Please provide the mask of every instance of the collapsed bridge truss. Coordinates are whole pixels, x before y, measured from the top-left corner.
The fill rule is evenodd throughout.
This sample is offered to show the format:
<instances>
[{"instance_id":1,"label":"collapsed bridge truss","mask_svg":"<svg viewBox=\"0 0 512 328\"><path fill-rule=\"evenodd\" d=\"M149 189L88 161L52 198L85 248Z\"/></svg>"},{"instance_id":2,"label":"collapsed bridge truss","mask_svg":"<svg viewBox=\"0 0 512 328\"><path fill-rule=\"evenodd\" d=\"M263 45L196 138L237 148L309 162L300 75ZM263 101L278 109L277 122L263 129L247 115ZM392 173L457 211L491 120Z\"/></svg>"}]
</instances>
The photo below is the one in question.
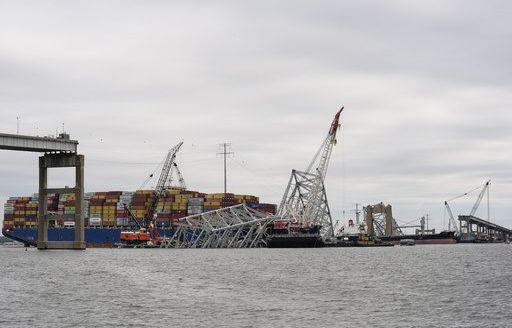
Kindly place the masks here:
<instances>
[{"instance_id":1,"label":"collapsed bridge truss","mask_svg":"<svg viewBox=\"0 0 512 328\"><path fill-rule=\"evenodd\" d=\"M196 215L181 218L178 228L169 243L169 247L178 248L247 248L264 247L267 234L267 226L276 217L255 210L248 207L244 204L238 205Z\"/></svg>"}]
</instances>

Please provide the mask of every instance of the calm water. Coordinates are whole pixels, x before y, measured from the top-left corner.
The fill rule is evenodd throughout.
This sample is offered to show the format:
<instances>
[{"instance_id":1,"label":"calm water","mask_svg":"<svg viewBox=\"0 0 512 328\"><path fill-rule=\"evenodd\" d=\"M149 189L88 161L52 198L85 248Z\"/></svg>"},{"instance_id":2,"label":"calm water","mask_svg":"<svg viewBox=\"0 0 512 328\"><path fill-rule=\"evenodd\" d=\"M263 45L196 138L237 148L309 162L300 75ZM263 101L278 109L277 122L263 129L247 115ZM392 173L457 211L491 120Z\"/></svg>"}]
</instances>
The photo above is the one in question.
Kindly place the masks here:
<instances>
[{"instance_id":1,"label":"calm water","mask_svg":"<svg viewBox=\"0 0 512 328\"><path fill-rule=\"evenodd\" d=\"M166 250L90 249L86 251L42 251L20 248L0 248L0 327L376 327L512 327L512 245L491 245L419 246L410 247L281 250L271 249L243 250Z\"/></svg>"}]
</instances>

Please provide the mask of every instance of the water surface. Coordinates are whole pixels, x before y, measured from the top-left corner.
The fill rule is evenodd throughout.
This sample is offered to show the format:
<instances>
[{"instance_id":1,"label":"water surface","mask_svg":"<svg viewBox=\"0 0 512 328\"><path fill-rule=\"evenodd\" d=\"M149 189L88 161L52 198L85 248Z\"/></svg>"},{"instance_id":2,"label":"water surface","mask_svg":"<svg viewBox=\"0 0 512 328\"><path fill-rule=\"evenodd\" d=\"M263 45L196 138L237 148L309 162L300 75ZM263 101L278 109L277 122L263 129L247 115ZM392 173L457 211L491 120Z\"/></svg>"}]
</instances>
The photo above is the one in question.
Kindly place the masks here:
<instances>
[{"instance_id":1,"label":"water surface","mask_svg":"<svg viewBox=\"0 0 512 328\"><path fill-rule=\"evenodd\" d=\"M42 251L20 248L0 248L0 327L377 327L512 327L512 245L489 244L485 245L440 245L405 247L363 248L214 250L126 249L89 249L85 251Z\"/></svg>"}]
</instances>

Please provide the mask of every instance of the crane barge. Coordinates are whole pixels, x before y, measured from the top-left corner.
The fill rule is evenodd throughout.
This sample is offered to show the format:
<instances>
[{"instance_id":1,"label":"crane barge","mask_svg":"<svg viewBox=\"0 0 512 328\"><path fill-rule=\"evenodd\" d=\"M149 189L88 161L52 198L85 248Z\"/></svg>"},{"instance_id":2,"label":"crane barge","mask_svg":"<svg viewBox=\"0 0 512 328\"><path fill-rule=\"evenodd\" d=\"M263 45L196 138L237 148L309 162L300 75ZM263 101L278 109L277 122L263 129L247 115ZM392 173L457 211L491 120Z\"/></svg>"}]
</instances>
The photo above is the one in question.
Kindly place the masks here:
<instances>
[{"instance_id":1,"label":"crane barge","mask_svg":"<svg viewBox=\"0 0 512 328\"><path fill-rule=\"evenodd\" d=\"M290 179L277 212L277 219L272 222L271 233L268 238L268 247L323 247L327 241L334 237L334 230L324 182L329 164L333 148L337 143L337 132L340 128L340 116L344 108L343 106L335 115L325 138L305 171L292 170Z\"/></svg>"},{"instance_id":2,"label":"crane barge","mask_svg":"<svg viewBox=\"0 0 512 328\"><path fill-rule=\"evenodd\" d=\"M171 184L172 179L173 167L177 172L180 184L185 189L186 189L184 180L175 161L178 152L183 144L183 140L168 151L156 186L154 192L150 198L146 216L144 218L141 224L127 205L128 204L122 204L130 217L139 229L138 231L128 230L121 232L121 241L124 245L135 246L141 245L158 246L163 241L159 234L156 222L157 216L157 206L160 199L163 195L167 185L168 180Z\"/></svg>"}]
</instances>

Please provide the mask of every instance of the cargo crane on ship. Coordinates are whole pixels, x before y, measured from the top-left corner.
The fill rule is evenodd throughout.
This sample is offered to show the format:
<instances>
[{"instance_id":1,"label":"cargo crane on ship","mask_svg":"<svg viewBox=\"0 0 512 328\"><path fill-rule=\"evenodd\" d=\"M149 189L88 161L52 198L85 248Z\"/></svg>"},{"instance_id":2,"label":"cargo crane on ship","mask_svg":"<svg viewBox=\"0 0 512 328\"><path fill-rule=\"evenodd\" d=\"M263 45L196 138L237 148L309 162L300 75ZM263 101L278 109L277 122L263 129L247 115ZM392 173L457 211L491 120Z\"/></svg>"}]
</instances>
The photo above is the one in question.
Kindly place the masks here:
<instances>
[{"instance_id":1,"label":"cargo crane on ship","mask_svg":"<svg viewBox=\"0 0 512 328\"><path fill-rule=\"evenodd\" d=\"M287 247L296 243L291 240L298 234L302 235L301 240L311 239L311 243L307 241L305 246L317 246L330 238L334 237L334 229L324 183L333 147L337 144L336 134L340 127L340 115L344 108L342 107L335 115L325 138L305 171L292 170L290 179L277 212L278 220L274 221L275 234L271 236L270 241L276 247Z\"/></svg>"}]
</instances>

